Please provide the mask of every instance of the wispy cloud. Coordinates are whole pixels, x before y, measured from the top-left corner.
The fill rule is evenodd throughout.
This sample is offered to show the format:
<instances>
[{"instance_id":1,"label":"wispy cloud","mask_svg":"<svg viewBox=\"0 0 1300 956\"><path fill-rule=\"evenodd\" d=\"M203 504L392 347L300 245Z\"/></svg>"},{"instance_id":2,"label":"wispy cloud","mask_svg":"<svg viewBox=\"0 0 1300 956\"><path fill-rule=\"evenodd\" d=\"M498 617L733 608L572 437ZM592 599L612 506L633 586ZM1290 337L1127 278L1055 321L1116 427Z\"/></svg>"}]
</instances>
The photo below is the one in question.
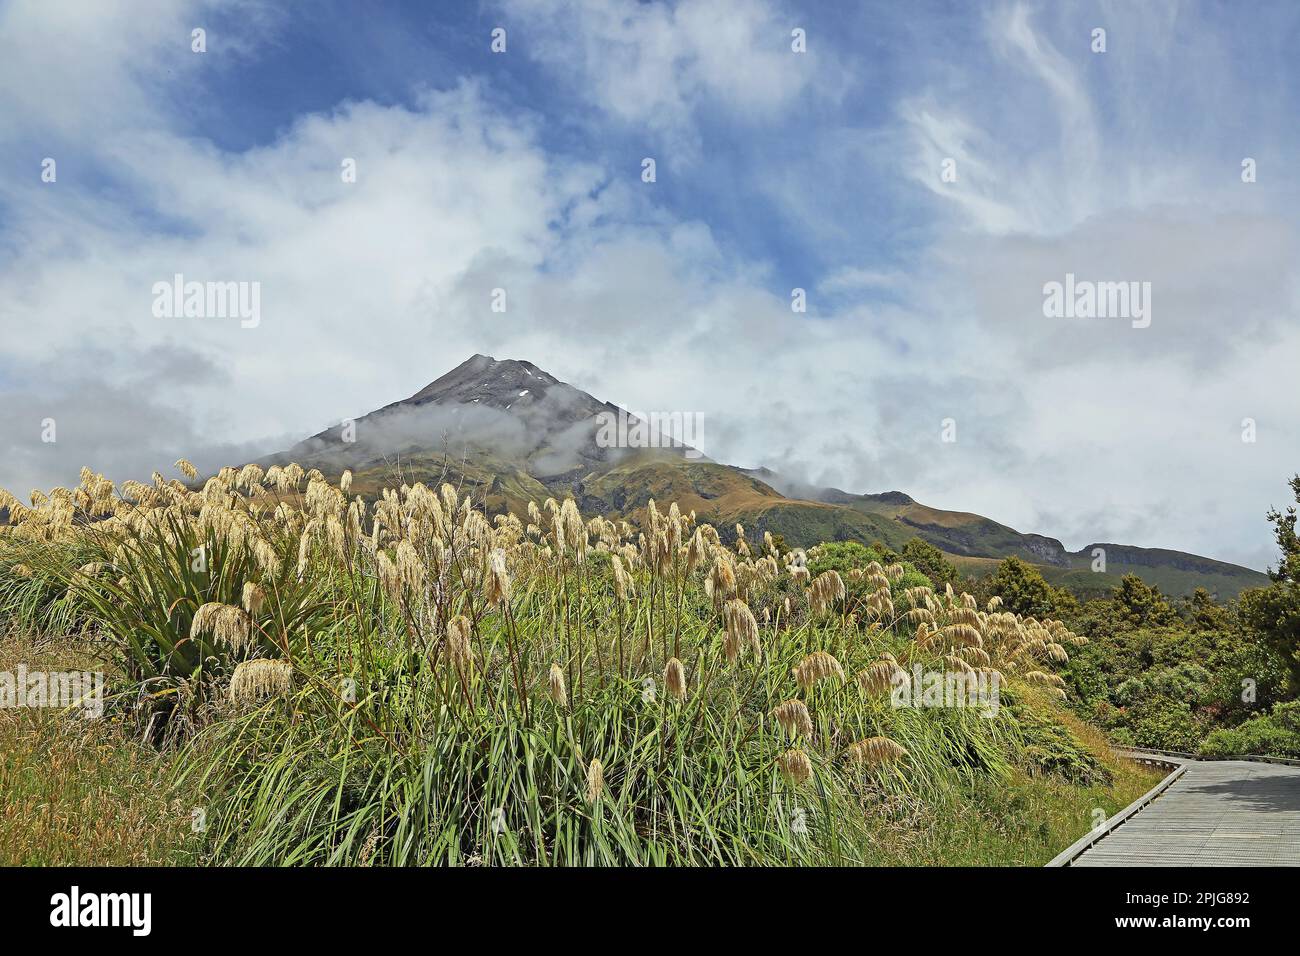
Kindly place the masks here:
<instances>
[{"instance_id":1,"label":"wispy cloud","mask_svg":"<svg viewBox=\"0 0 1300 956\"><path fill-rule=\"evenodd\" d=\"M845 67L826 37L813 39L814 55L794 52L793 30L808 27L797 13L767 0L741 0L723 5L700 0L648 4L625 0L502 0L501 7L509 22L519 27L520 47L540 64L553 82L574 89L580 98L598 109L603 120L648 129L659 144L679 150L688 161L700 151L703 128L699 118L705 111L747 124L785 119L806 91L833 97L845 87Z\"/></svg>"},{"instance_id":2,"label":"wispy cloud","mask_svg":"<svg viewBox=\"0 0 1300 956\"><path fill-rule=\"evenodd\" d=\"M62 4L8 3L0 16L0 300L0 398L6 405L0 483L22 488L71 480L80 465L142 474L181 455L263 453L407 395L474 352L529 359L598 396L636 409L675 408L706 413L704 453L718 460L784 466L854 491L903 490L930 504L973 511L1077 545L1103 538L1260 562L1271 546L1263 510L1282 499L1300 426L1290 409L1289 362L1300 344L1294 269L1300 197L1281 165L1294 150L1295 69L1282 46L1295 16L1266 3L1247 22L1192 5L1007 4L984 11L883 3L867 9L790 5L507 0L453 27L394 8L383 30L408 37L399 63L349 73L344 93L320 108L298 109L288 92L343 81L303 49L348 50L354 26L334 8L308 25L257 2L190 5L153 0L145 17L108 2L75 17ZM1045 319L1041 287L1070 271L1084 278L1151 281L1155 305L1151 328ZM256 330L217 320L153 318L151 286L174 276L261 282L263 320ZM638 162L651 151L669 157L672 175L642 184ZM510 53L488 52L489 26L508 26ZM59 419L58 448L39 443L43 418ZM190 52L190 29L207 24L209 53ZM807 27L809 53L790 52L791 28ZM40 182L40 159L58 158L58 183ZM1258 159L1258 183L1241 182L1240 160ZM1091 29L1108 29L1107 53L1089 50ZM1239 440L1244 417L1258 420L1258 443ZM957 419L957 443L938 440L946 417ZM793 288L808 292L808 312L791 311ZM259 101L238 81L256 69ZM507 311L491 310L493 289L506 290ZM441 64L437 83L418 68L423 59ZM356 159L356 183L339 175L346 158ZM941 180L943 160L955 160L956 182Z\"/></svg>"}]
</instances>

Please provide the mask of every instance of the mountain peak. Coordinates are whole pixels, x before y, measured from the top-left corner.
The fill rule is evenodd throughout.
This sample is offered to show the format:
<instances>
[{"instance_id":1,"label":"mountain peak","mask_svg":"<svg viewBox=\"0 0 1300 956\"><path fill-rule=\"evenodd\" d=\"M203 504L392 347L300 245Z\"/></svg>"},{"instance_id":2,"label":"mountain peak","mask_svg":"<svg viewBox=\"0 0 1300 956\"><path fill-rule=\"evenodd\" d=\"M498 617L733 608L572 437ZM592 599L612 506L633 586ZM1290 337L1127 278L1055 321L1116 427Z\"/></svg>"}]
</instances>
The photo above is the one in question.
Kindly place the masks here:
<instances>
[{"instance_id":1,"label":"mountain peak","mask_svg":"<svg viewBox=\"0 0 1300 956\"><path fill-rule=\"evenodd\" d=\"M598 416L616 409L526 361L496 358L479 352L412 395L355 420L348 434L338 425L309 438L280 456L334 474L346 466L355 470L391 460L436 459L443 456L494 462L532 476L551 476L585 472L619 453L597 445Z\"/></svg>"},{"instance_id":2,"label":"mountain peak","mask_svg":"<svg viewBox=\"0 0 1300 956\"><path fill-rule=\"evenodd\" d=\"M1020 532L979 515L929 508L900 491L861 495L787 479L767 468L740 469L687 455L684 447L610 445L602 421L620 409L556 378L528 361L475 354L413 395L302 441L286 452L261 460L264 466L292 461L334 476L346 468L357 473L357 486L372 493L396 480L463 483L492 508L520 507L521 503L569 493L601 513L629 515L651 498L684 502L711 521L781 534L793 545L806 546L827 540L879 540L897 550L913 537L923 538L956 558L984 565L1011 554L1031 560L1057 581L1074 574L1095 588L1109 586L1121 573L1137 573L1171 593L1189 592L1196 583L1228 596L1268 580L1256 572L1190 554L1105 544L1112 576L1085 573L1092 560L1091 548L1070 554L1058 540ZM673 467L683 457L689 469Z\"/></svg>"},{"instance_id":3,"label":"mountain peak","mask_svg":"<svg viewBox=\"0 0 1300 956\"><path fill-rule=\"evenodd\" d=\"M530 362L511 359L500 360L478 352L398 405L422 405L434 402L441 404L480 404L501 409L508 409L517 404L530 405L542 399L551 388L556 386L586 398L590 403L599 404L595 399L565 384Z\"/></svg>"}]
</instances>

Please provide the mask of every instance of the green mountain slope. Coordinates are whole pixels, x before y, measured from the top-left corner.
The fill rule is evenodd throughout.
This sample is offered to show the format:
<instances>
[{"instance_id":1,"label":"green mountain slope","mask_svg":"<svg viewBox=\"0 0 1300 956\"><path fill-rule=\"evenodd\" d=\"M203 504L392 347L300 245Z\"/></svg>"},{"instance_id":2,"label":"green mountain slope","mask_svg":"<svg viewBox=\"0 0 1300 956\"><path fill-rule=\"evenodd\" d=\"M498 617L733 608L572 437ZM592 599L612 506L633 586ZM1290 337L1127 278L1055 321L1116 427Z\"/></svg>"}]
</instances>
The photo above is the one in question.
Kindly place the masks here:
<instances>
[{"instance_id":1,"label":"green mountain slope","mask_svg":"<svg viewBox=\"0 0 1300 956\"><path fill-rule=\"evenodd\" d=\"M354 490L375 496L383 486L421 481L429 485L449 481L491 510L525 514L528 502L573 495L582 510L636 522L649 500L672 503L715 525L729 538L739 522L753 541L767 531L782 535L790 546L810 546L823 541L880 541L896 549L915 536L935 544L969 574L990 573L1001 559L1014 555L1039 566L1048 580L1084 594L1109 590L1128 572L1172 595L1185 595L1200 586L1223 598L1266 583L1266 576L1251 569L1178 551L1099 543L1071 553L1055 538L1019 531L980 515L931 508L902 493L854 494L837 489L794 485L767 469L749 470L714 462L688 448L620 449L602 447L597 440L599 416L620 411L528 363L476 355L412 396L358 419L351 434L332 428L262 461L262 465L295 461L335 478L344 468L354 471ZM1094 547L1106 550L1106 572L1092 571Z\"/></svg>"}]
</instances>

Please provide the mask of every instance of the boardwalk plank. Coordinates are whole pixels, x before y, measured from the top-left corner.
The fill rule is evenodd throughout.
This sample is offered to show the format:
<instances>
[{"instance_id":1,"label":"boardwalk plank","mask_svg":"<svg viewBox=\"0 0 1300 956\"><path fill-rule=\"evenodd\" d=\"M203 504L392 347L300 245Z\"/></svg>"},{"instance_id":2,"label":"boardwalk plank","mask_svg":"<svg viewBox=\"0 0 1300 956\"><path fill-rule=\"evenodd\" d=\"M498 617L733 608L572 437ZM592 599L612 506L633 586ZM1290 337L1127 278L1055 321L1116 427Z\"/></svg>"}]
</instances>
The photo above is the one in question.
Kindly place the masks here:
<instances>
[{"instance_id":1,"label":"boardwalk plank","mask_svg":"<svg viewBox=\"0 0 1300 956\"><path fill-rule=\"evenodd\" d=\"M1185 774L1154 801L1082 853L1070 866L1300 866L1300 767L1242 761L1192 761Z\"/></svg>"}]
</instances>

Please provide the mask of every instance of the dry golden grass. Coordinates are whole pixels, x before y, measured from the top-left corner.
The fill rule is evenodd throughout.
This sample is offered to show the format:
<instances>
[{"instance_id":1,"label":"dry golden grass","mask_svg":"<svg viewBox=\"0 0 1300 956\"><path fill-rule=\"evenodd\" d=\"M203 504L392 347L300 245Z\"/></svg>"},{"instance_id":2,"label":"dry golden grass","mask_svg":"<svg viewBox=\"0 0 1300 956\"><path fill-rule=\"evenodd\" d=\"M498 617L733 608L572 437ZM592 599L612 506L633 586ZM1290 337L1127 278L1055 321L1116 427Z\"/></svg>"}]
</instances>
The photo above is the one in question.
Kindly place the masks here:
<instances>
[{"instance_id":1,"label":"dry golden grass","mask_svg":"<svg viewBox=\"0 0 1300 956\"><path fill-rule=\"evenodd\" d=\"M167 791L168 763L153 749L131 739L124 729L106 719L90 720L53 711L23 709L0 712L0 865L101 865L124 866L195 863L189 805ZM95 668L93 661L66 641L39 643L11 636L0 638L0 671L12 671L22 662L30 669L69 670Z\"/></svg>"}]
</instances>

